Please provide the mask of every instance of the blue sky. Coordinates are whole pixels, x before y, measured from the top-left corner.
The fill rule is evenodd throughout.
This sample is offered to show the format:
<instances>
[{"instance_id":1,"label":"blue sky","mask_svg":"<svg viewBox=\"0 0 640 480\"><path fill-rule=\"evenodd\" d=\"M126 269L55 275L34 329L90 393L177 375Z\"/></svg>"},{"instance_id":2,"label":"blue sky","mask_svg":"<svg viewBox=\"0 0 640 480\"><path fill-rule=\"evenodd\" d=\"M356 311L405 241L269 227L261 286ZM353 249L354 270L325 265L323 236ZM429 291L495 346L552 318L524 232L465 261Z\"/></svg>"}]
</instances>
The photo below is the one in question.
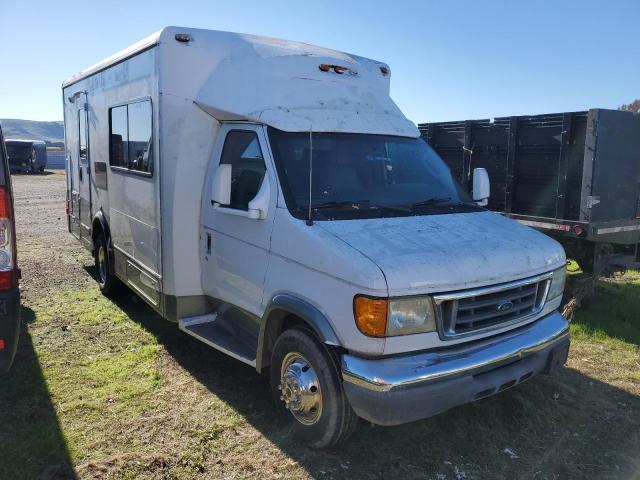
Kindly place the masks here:
<instances>
[{"instance_id":1,"label":"blue sky","mask_svg":"<svg viewBox=\"0 0 640 480\"><path fill-rule=\"evenodd\" d=\"M180 25L266 35L312 43L386 61L392 68L392 97L409 118L416 122L453 120L587 109L591 107L613 108L640 97L640 1L546 1L465 1L461 0L437 1L305 1L103 0L0 0L0 50L3 62L0 77L0 118L62 120L60 85L64 79L166 25Z\"/></svg>"}]
</instances>

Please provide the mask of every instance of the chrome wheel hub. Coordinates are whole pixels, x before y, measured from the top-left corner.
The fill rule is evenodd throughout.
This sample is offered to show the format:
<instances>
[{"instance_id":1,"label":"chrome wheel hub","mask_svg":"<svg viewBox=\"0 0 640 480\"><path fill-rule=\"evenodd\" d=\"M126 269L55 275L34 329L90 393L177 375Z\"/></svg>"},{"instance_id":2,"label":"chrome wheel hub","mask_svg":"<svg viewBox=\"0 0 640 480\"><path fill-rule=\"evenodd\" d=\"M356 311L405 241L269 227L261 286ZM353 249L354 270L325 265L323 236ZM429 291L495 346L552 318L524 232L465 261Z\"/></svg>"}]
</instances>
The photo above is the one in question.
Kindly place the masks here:
<instances>
[{"instance_id":1,"label":"chrome wheel hub","mask_svg":"<svg viewBox=\"0 0 640 480\"><path fill-rule=\"evenodd\" d=\"M281 381L278 388L281 392L280 399L284 402L286 407L299 422L305 425L311 425L316 423L320 418L322 411L322 395L319 380L314 370L306 359L301 354L292 352L286 355L282 363L281 372Z\"/></svg>"},{"instance_id":2,"label":"chrome wheel hub","mask_svg":"<svg viewBox=\"0 0 640 480\"><path fill-rule=\"evenodd\" d=\"M106 265L106 256L104 247L101 245L98 249L97 257L98 261L98 271L101 283L105 283L107 278Z\"/></svg>"}]
</instances>

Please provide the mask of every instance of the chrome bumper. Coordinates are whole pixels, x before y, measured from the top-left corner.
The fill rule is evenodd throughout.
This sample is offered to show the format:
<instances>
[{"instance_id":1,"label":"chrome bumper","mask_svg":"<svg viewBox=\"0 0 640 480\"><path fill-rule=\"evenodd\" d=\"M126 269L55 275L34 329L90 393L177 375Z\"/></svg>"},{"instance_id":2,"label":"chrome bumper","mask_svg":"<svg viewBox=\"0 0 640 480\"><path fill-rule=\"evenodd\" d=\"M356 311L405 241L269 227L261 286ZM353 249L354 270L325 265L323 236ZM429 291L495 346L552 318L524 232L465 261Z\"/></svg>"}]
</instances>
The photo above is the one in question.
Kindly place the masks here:
<instances>
[{"instance_id":1,"label":"chrome bumper","mask_svg":"<svg viewBox=\"0 0 640 480\"><path fill-rule=\"evenodd\" d=\"M548 372L565 362L569 343L569 323L556 311L531 324L517 330L469 344L461 344L435 351L381 359L368 359L346 354L342 356L342 374L346 393L356 413L374 423L395 424L427 417L457 405L496 393L524 381L541 372ZM396 408L413 410L405 413L386 411Z\"/></svg>"}]
</instances>

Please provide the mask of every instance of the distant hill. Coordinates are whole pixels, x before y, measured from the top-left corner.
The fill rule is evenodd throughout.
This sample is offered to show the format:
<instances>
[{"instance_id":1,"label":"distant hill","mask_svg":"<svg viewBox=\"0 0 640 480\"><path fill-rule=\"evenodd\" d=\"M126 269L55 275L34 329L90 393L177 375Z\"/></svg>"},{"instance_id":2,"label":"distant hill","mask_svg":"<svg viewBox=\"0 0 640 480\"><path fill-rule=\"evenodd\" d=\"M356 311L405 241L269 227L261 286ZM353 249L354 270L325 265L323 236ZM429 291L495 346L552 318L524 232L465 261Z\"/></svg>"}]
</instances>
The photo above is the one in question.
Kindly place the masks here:
<instances>
[{"instance_id":1,"label":"distant hill","mask_svg":"<svg viewBox=\"0 0 640 480\"><path fill-rule=\"evenodd\" d=\"M0 119L0 123L5 138L20 138L38 140L42 140L51 146L63 146L64 138L64 126L62 121L38 121L15 119Z\"/></svg>"}]
</instances>

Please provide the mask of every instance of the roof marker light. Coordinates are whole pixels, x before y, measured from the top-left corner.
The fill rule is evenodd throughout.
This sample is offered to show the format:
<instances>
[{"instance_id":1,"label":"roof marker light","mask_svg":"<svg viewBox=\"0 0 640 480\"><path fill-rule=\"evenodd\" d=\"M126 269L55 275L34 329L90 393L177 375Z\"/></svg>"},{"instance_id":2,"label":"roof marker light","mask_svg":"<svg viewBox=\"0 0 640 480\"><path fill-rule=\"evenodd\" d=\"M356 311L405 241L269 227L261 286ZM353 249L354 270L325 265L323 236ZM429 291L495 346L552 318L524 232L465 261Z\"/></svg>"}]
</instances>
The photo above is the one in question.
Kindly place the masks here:
<instances>
[{"instance_id":1,"label":"roof marker light","mask_svg":"<svg viewBox=\"0 0 640 480\"><path fill-rule=\"evenodd\" d=\"M353 76L357 75L358 72L355 70L347 67L336 65L324 64L320 64L319 69L324 72L329 72L332 70L338 74L342 74L347 73Z\"/></svg>"},{"instance_id":2,"label":"roof marker light","mask_svg":"<svg viewBox=\"0 0 640 480\"><path fill-rule=\"evenodd\" d=\"M174 39L179 42L186 43L190 42L192 39L192 38L189 34L183 33L176 33Z\"/></svg>"},{"instance_id":3,"label":"roof marker light","mask_svg":"<svg viewBox=\"0 0 640 480\"><path fill-rule=\"evenodd\" d=\"M381 65L380 68L380 70L383 76L385 76L389 75L389 68L387 66Z\"/></svg>"}]
</instances>

